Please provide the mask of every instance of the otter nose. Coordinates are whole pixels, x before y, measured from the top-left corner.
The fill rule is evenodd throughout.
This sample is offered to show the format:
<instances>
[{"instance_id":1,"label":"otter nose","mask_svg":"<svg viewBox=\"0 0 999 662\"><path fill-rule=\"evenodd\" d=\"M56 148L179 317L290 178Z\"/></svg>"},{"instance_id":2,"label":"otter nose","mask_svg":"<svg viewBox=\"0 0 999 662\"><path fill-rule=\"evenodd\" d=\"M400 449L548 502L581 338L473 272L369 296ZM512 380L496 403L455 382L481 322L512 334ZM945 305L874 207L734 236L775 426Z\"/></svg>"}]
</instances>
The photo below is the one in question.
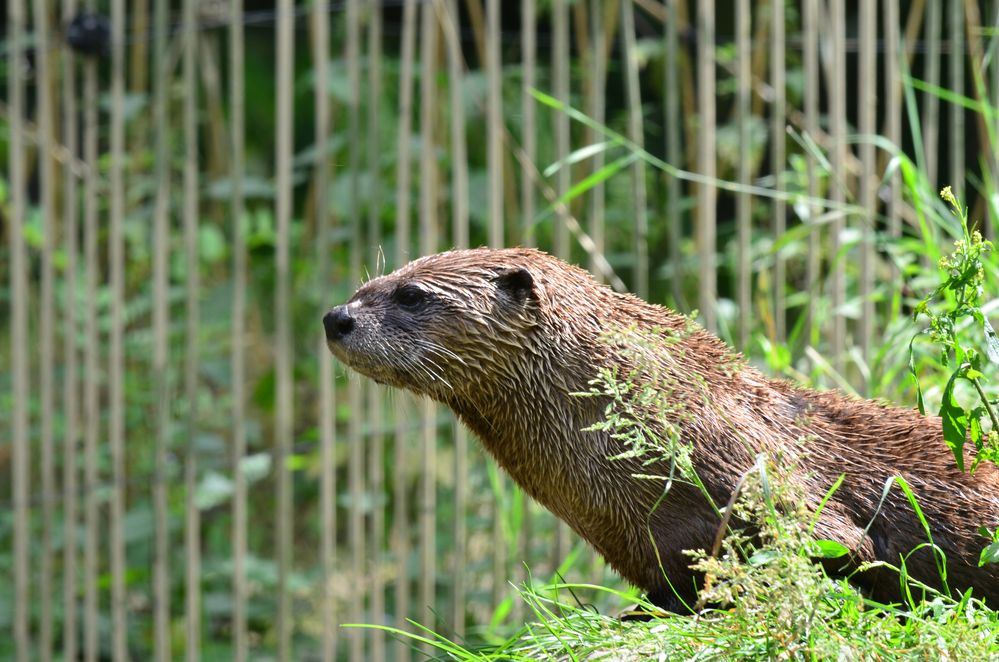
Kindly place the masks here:
<instances>
[{"instance_id":1,"label":"otter nose","mask_svg":"<svg viewBox=\"0 0 999 662\"><path fill-rule=\"evenodd\" d=\"M346 305L341 305L330 310L323 316L323 324L325 329L325 333L328 340L340 340L353 330L355 322L353 317L351 317Z\"/></svg>"}]
</instances>

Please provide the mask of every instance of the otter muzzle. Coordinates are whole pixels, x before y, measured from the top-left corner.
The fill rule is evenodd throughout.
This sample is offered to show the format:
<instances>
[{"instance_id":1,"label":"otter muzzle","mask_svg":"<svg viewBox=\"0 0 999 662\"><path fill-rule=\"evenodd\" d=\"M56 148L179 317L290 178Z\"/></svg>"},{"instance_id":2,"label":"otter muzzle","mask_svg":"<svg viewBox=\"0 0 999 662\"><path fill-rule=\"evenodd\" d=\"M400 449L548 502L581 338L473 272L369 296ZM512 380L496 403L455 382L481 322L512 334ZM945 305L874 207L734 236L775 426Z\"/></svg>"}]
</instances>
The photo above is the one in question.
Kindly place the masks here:
<instances>
[{"instance_id":1,"label":"otter muzzle","mask_svg":"<svg viewBox=\"0 0 999 662\"><path fill-rule=\"evenodd\" d=\"M332 341L337 341L342 339L354 329L355 323L354 319L350 314L345 304L331 309L323 316L323 323L327 340Z\"/></svg>"}]
</instances>

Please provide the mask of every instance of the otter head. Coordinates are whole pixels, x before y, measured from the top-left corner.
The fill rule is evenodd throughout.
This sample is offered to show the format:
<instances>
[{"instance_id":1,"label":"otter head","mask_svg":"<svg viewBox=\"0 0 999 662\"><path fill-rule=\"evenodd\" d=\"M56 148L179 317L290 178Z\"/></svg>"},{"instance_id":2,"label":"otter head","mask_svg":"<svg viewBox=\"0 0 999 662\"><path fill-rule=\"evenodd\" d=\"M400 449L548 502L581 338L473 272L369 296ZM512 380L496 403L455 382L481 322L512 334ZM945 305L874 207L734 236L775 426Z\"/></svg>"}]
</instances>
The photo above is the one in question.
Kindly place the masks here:
<instances>
[{"instance_id":1,"label":"otter head","mask_svg":"<svg viewBox=\"0 0 999 662\"><path fill-rule=\"evenodd\" d=\"M364 283L347 303L330 309L323 318L328 347L345 364L378 382L416 392L455 405L467 388L487 389L505 376L512 377L519 372L517 365L530 350L532 330L538 325L539 286L527 261L515 259L527 252L510 251L466 250L433 255L416 260L390 274Z\"/></svg>"}]
</instances>

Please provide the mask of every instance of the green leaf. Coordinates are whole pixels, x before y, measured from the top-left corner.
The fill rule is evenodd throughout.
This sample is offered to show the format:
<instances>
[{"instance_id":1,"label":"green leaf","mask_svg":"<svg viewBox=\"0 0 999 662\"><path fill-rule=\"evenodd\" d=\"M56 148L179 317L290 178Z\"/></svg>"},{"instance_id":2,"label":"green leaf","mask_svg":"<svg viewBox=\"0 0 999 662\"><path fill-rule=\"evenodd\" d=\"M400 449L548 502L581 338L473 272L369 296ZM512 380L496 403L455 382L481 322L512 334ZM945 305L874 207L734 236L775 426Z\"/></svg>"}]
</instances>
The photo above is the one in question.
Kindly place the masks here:
<instances>
[{"instance_id":1,"label":"green leaf","mask_svg":"<svg viewBox=\"0 0 999 662\"><path fill-rule=\"evenodd\" d=\"M915 368L913 344L918 336L925 332L923 331L913 336L909 343L908 354L908 367L916 392L917 408L921 415L926 415L925 406L922 392L918 377Z\"/></svg>"},{"instance_id":2,"label":"green leaf","mask_svg":"<svg viewBox=\"0 0 999 662\"><path fill-rule=\"evenodd\" d=\"M954 455L959 469L964 472L964 464L963 449L966 439L968 424L967 412L958 404L954 392L958 374L956 370L951 376L943 393L941 406L939 414L943 420L943 432L944 440L951 449Z\"/></svg>"},{"instance_id":3,"label":"green leaf","mask_svg":"<svg viewBox=\"0 0 999 662\"><path fill-rule=\"evenodd\" d=\"M512 596L504 599L497 605L492 616L491 621L492 627L499 627L510 613L512 611L513 601Z\"/></svg>"},{"instance_id":4,"label":"green leaf","mask_svg":"<svg viewBox=\"0 0 999 662\"><path fill-rule=\"evenodd\" d=\"M302 454L290 454L285 459L285 467L290 471L300 471L306 469L308 466L308 457Z\"/></svg>"},{"instance_id":5,"label":"green leaf","mask_svg":"<svg viewBox=\"0 0 999 662\"><path fill-rule=\"evenodd\" d=\"M813 533L822 511L829 500L842 484L845 478L845 473L841 473L837 479L830 488L829 488L818 506L812 516L812 520L808 531L810 535Z\"/></svg>"},{"instance_id":6,"label":"green leaf","mask_svg":"<svg viewBox=\"0 0 999 662\"><path fill-rule=\"evenodd\" d=\"M220 505L229 499L233 493L233 483L228 477L216 472L209 472L202 479L196 489L195 498L195 504L199 510L205 510Z\"/></svg>"},{"instance_id":7,"label":"green leaf","mask_svg":"<svg viewBox=\"0 0 999 662\"><path fill-rule=\"evenodd\" d=\"M599 170L591 174L571 187L558 201L563 204L567 204L576 197L587 192L594 187L608 179L619 171L625 168L635 161L637 157L633 154L628 154L612 162L607 164Z\"/></svg>"},{"instance_id":8,"label":"green leaf","mask_svg":"<svg viewBox=\"0 0 999 662\"><path fill-rule=\"evenodd\" d=\"M574 151L564 158L546 167L543 173L545 177L550 177L562 168L579 162L606 151L618 144L609 141L605 141L587 145Z\"/></svg>"},{"instance_id":9,"label":"green leaf","mask_svg":"<svg viewBox=\"0 0 999 662\"><path fill-rule=\"evenodd\" d=\"M260 480L267 476L271 470L272 460L272 456L268 453L259 453L246 456L239 461L239 469L246 479L247 483L251 484Z\"/></svg>"},{"instance_id":10,"label":"green leaf","mask_svg":"<svg viewBox=\"0 0 999 662\"><path fill-rule=\"evenodd\" d=\"M558 204L566 205L578 196L586 193L632 163L638 158L636 154L630 153L606 165L596 172L592 173L581 181L575 184L555 202L550 205L539 217L535 219L535 223L539 223L555 212Z\"/></svg>"},{"instance_id":11,"label":"green leaf","mask_svg":"<svg viewBox=\"0 0 999 662\"><path fill-rule=\"evenodd\" d=\"M982 550L979 561L979 567L983 566L987 564L999 563L999 541L997 541L992 543Z\"/></svg>"},{"instance_id":12,"label":"green leaf","mask_svg":"<svg viewBox=\"0 0 999 662\"><path fill-rule=\"evenodd\" d=\"M227 256L227 240L221 231L216 225L210 224L200 225L198 238L199 244L199 251L202 261L208 264L214 264L219 262Z\"/></svg>"},{"instance_id":13,"label":"green leaf","mask_svg":"<svg viewBox=\"0 0 999 662\"><path fill-rule=\"evenodd\" d=\"M989 321L988 318L982 315L982 325L986 340L985 348L987 356L992 363L999 364L999 337Z\"/></svg>"},{"instance_id":14,"label":"green leaf","mask_svg":"<svg viewBox=\"0 0 999 662\"><path fill-rule=\"evenodd\" d=\"M758 566L767 564L780 556L779 550L766 549L758 551L749 557L748 562L751 565Z\"/></svg>"},{"instance_id":15,"label":"green leaf","mask_svg":"<svg viewBox=\"0 0 999 662\"><path fill-rule=\"evenodd\" d=\"M913 89L924 91L952 104L980 113L990 118L994 117L996 113L995 108L987 103L978 100L955 92L951 90L918 78L907 76L907 81L911 83Z\"/></svg>"},{"instance_id":16,"label":"green leaf","mask_svg":"<svg viewBox=\"0 0 999 662\"><path fill-rule=\"evenodd\" d=\"M42 215L36 211L28 213L22 228L22 236L25 242L29 247L40 250L46 246L46 239Z\"/></svg>"},{"instance_id":17,"label":"green leaf","mask_svg":"<svg viewBox=\"0 0 999 662\"><path fill-rule=\"evenodd\" d=\"M815 540L809 555L815 558L838 558L847 555L850 551L848 547L838 542L831 540Z\"/></svg>"},{"instance_id":18,"label":"green leaf","mask_svg":"<svg viewBox=\"0 0 999 662\"><path fill-rule=\"evenodd\" d=\"M984 413L981 408L977 408L972 414L970 421L970 432L969 436L971 441L975 447L980 449L983 444L983 432L981 424L981 417Z\"/></svg>"}]
</instances>

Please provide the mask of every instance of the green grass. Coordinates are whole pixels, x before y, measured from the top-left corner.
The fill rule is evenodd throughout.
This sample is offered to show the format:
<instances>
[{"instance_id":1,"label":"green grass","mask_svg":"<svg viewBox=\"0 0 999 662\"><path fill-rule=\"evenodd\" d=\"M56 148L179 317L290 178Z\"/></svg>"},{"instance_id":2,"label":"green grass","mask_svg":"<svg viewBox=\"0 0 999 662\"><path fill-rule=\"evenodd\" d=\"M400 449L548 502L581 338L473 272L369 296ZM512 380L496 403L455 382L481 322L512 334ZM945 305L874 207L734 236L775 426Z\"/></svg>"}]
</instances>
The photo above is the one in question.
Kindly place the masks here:
<instances>
[{"instance_id":1,"label":"green grass","mask_svg":"<svg viewBox=\"0 0 999 662\"><path fill-rule=\"evenodd\" d=\"M718 555L692 554L692 561L708 578L700 600L711 607L700 607L696 615L659 614L647 621L623 620L613 613L601 613L575 596L600 592L624 608L631 596L601 587L575 584L525 585L519 589L520 597L529 608L530 621L507 639L488 645L470 646L419 626L415 634L388 627L377 628L431 648L443 660L570 660L593 659L634 660L700 660L847 659L851 660L924 659L985 660L999 658L999 614L966 595L957 600L909 581L906 601L892 606L867 599L844 579L832 580L812 558L837 554L834 544L820 545L812 539L810 517L791 485L760 464L749 476L736 507L737 514L760 527L759 545L737 531L727 537ZM640 601L637 609L655 614L654 606Z\"/></svg>"},{"instance_id":2,"label":"green grass","mask_svg":"<svg viewBox=\"0 0 999 662\"><path fill-rule=\"evenodd\" d=\"M592 659L637 660L700 660L847 659L854 660L919 659L989 660L999 656L999 614L970 599L956 600L927 591L928 599L913 599L903 605L883 605L865 599L844 580L829 580L820 566L809 560L807 536L789 535L786 530L747 556L733 552L734 546L706 565L715 572L709 598L725 600L716 607L703 609L696 616L665 614L648 621L621 620L616 614L600 612L571 598L577 593L602 591L624 608L627 596L598 586L562 584L521 587L519 596L530 609L530 621L507 639L491 645L468 646L420 627L416 634L380 628L416 643L430 645L441 659L468 660L569 660ZM655 610L650 604L640 603L640 609ZM784 527L796 520L783 518Z\"/></svg>"}]
</instances>

